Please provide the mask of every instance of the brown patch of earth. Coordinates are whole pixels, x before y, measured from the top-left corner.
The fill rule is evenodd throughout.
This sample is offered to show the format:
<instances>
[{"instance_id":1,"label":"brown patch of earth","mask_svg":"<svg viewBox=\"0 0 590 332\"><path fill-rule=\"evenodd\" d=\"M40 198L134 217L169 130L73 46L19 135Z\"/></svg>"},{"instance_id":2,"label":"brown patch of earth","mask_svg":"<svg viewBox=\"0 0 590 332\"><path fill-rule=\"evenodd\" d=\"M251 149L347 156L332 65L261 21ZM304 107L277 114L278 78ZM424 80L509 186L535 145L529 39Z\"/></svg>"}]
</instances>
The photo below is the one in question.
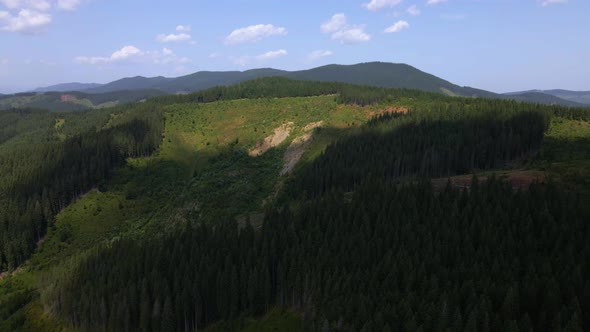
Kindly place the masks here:
<instances>
[{"instance_id":1,"label":"brown patch of earth","mask_svg":"<svg viewBox=\"0 0 590 332\"><path fill-rule=\"evenodd\" d=\"M374 117L386 114L392 114L396 113L405 114L409 112L409 109L405 107L395 107L391 106L384 109L369 112L367 115L367 119L370 119Z\"/></svg>"},{"instance_id":2,"label":"brown patch of earth","mask_svg":"<svg viewBox=\"0 0 590 332\"><path fill-rule=\"evenodd\" d=\"M288 122L275 129L273 133L264 139L261 143L257 144L254 148L249 151L249 155L253 157L262 155L271 148L279 145L288 138L292 130L294 123L292 122Z\"/></svg>"},{"instance_id":3,"label":"brown patch of earth","mask_svg":"<svg viewBox=\"0 0 590 332\"><path fill-rule=\"evenodd\" d=\"M310 123L303 127L304 134L295 138L291 143L287 149L284 156L284 166L280 174L284 175L291 172L300 159L304 153L306 149L312 141L313 137L313 130L322 126L323 125L323 121L316 122Z\"/></svg>"}]
</instances>

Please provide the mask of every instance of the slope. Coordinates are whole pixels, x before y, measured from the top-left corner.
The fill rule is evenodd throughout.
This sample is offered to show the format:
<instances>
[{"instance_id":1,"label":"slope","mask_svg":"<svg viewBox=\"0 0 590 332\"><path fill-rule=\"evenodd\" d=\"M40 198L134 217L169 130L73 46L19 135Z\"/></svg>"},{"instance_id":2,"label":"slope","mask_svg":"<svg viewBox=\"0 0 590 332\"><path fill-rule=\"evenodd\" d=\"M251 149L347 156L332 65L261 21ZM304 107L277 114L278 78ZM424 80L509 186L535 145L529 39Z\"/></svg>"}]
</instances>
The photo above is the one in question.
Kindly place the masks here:
<instances>
[{"instance_id":1,"label":"slope","mask_svg":"<svg viewBox=\"0 0 590 332\"><path fill-rule=\"evenodd\" d=\"M590 105L590 91L575 91L559 89L555 89L551 90L534 90L518 92L505 93L504 95L511 96L520 95L530 93L541 93L546 95L550 95L561 99L570 101L579 104Z\"/></svg>"},{"instance_id":2,"label":"slope","mask_svg":"<svg viewBox=\"0 0 590 332\"><path fill-rule=\"evenodd\" d=\"M71 83L66 83L37 88L32 92L57 92L78 91L83 91L85 90L99 87L102 84L92 83L84 83L75 82Z\"/></svg>"},{"instance_id":3,"label":"slope","mask_svg":"<svg viewBox=\"0 0 590 332\"><path fill-rule=\"evenodd\" d=\"M391 88L407 88L440 93L451 96L478 97L501 99L512 99L529 102L570 106L581 106L570 99L563 100L556 96L538 93L514 94L504 95L469 87L462 87L406 64L402 64L379 62L371 62L351 65L329 65L306 70L289 72L270 68L254 69L241 72L237 71L217 72L203 71L175 78L157 77L148 78L140 76L125 78L94 88L83 90L87 93L102 93L126 90L157 89L170 94L193 92L217 86L225 86L261 77L278 76L307 81L337 82Z\"/></svg>"}]
</instances>

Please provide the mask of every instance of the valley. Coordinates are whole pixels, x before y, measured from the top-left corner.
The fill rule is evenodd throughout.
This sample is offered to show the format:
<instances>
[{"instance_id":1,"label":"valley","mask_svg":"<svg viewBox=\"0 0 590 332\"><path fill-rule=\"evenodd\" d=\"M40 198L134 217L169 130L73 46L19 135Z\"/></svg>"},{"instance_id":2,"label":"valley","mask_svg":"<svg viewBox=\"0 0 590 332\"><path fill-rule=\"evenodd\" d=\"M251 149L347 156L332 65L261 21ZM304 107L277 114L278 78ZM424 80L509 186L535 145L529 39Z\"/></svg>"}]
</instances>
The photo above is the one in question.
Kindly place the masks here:
<instances>
[{"instance_id":1,"label":"valley","mask_svg":"<svg viewBox=\"0 0 590 332\"><path fill-rule=\"evenodd\" d=\"M356 280L360 288L345 286L331 260L337 260L348 276L359 276L359 258L349 251L355 242L368 260L384 259L405 278L418 274L431 279L415 257L408 261L405 252L418 244L398 237L431 236L452 246L458 211L447 204L467 204L473 220L490 233L486 236L471 225L466 227L493 256L475 250L484 264L492 264L491 257L502 257L502 264L514 264L494 249L493 241L500 241L503 248L513 248L516 237L500 240L497 234L522 234L533 227L530 223L517 224L518 231L492 224L475 210L486 209L500 219L516 220L522 217L511 205L514 201L529 207L527 217L558 231L534 206L549 203L545 212L567 224L558 232L572 244L564 252L580 251L563 269L585 274L583 239L589 229L582 222L588 211L589 110L492 100L451 97L410 90L384 89L264 78L221 89L215 88L187 95L159 97L142 103L81 113L5 111L1 122L18 124L3 127L0 154L17 162L20 157L18 150L43 137L52 150L83 135L94 135L120 157L105 175L72 192L73 198L57 198L47 207L41 198L41 235L29 257L21 257L16 266L3 251L3 277L0 283L0 330L70 331L103 325L110 330L129 323L146 330L173 330L209 326L209 331L282 329L293 331L325 325L356 330L369 323L352 311L346 320L338 315L352 309L341 296L348 294L367 306L382 306L362 295L361 288L374 293L381 288ZM549 241L547 231L537 230L521 252L541 261L556 253L530 251L538 241ZM427 263L440 277L457 268L450 255ZM504 287L496 297L478 305L478 310L494 312L512 291ZM406 320L383 315L382 320L404 324L435 324L425 317ZM455 301L456 310L463 311L460 299L445 299L441 292L428 295L433 303ZM307 275L317 287L307 296L303 274L288 271L315 271ZM410 279L399 279L401 290L425 291ZM390 234L400 246L392 252L377 234ZM446 276L453 287L473 287L461 277ZM429 201L422 217L415 215L416 200ZM182 298L182 287L194 287L198 298ZM376 276L386 272L378 264L363 266ZM477 264L470 267L472 277L486 283ZM545 324L532 308L525 309L532 313L531 324ZM411 297L403 297L409 307L424 308ZM107 278L110 289L96 288L103 283L93 278ZM497 317L497 331L510 321ZM149 319L145 311L157 312L158 319ZM424 222L439 232L424 232ZM373 280L381 286L396 279ZM177 275L187 275L189 279L169 281ZM459 259L471 263L474 258L466 254ZM400 220L415 221L396 228ZM478 201L475 192L490 198ZM427 245L420 257L430 256ZM11 219L3 215L4 225L10 225ZM582 293L584 285L572 280ZM75 295L80 289L88 293L81 297ZM105 303L89 301L110 297ZM509 179L509 186L494 178ZM69 159L66 148L62 165ZM471 184L474 173L481 179ZM431 186L423 181L434 177ZM3 237L4 248L11 240ZM524 280L529 276L511 275ZM397 222L383 223L388 218Z\"/></svg>"}]
</instances>

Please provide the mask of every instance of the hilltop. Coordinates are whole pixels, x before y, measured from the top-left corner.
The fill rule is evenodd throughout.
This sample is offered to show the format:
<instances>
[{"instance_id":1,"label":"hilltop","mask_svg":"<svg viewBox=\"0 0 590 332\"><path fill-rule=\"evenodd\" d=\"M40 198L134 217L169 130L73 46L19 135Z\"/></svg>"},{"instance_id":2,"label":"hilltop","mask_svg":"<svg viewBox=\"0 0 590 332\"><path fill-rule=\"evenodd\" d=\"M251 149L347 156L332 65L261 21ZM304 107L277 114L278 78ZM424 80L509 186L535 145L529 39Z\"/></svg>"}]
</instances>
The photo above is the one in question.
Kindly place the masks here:
<instances>
[{"instance_id":1,"label":"hilltop","mask_svg":"<svg viewBox=\"0 0 590 332\"><path fill-rule=\"evenodd\" d=\"M528 93L500 94L472 87L460 86L406 64L379 62L369 62L350 65L327 65L307 70L295 71L286 71L269 68L255 69L244 71L203 71L175 78L139 76L121 79L91 88L80 86L85 93L105 93L125 90L129 91L138 90L159 90L166 94L189 93L217 86L225 86L261 77L277 76L299 80L310 81L337 82L389 88L406 88L439 93L451 96L480 97L499 99L512 99L529 102L570 106L581 106L580 99L564 98L547 93Z\"/></svg>"}]
</instances>

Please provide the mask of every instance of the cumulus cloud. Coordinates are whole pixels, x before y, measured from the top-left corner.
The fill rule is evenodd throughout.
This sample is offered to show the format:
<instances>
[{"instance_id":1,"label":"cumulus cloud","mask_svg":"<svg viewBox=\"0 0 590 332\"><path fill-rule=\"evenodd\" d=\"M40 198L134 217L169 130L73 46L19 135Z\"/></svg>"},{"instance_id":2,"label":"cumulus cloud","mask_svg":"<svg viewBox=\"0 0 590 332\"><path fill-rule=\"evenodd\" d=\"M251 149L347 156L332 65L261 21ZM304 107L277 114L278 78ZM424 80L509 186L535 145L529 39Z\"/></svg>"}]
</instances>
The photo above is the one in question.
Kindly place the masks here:
<instances>
[{"instance_id":1,"label":"cumulus cloud","mask_svg":"<svg viewBox=\"0 0 590 332\"><path fill-rule=\"evenodd\" d=\"M339 13L334 15L333 15L331 19L320 26L321 31L324 33L332 33L342 29L347 25L347 19L344 13Z\"/></svg>"},{"instance_id":2,"label":"cumulus cloud","mask_svg":"<svg viewBox=\"0 0 590 332\"><path fill-rule=\"evenodd\" d=\"M104 57L96 56L92 57L84 56L80 56L75 58L75 62L83 64L90 64L109 63L121 61L126 60L140 56L144 54L141 50L134 46L130 45L131 46L126 46L114 52L108 57Z\"/></svg>"},{"instance_id":3,"label":"cumulus cloud","mask_svg":"<svg viewBox=\"0 0 590 332\"><path fill-rule=\"evenodd\" d=\"M21 9L16 16L12 15L8 12L4 11L0 11L0 23L2 23L0 30L14 32L18 32L26 34L32 34L39 33L45 30L45 28L52 20L51 15L45 13L27 9Z\"/></svg>"},{"instance_id":4,"label":"cumulus cloud","mask_svg":"<svg viewBox=\"0 0 590 332\"><path fill-rule=\"evenodd\" d=\"M430 5L435 5L447 2L449 0L428 0L427 4Z\"/></svg>"},{"instance_id":5,"label":"cumulus cloud","mask_svg":"<svg viewBox=\"0 0 590 332\"><path fill-rule=\"evenodd\" d=\"M179 25L175 29L177 33L165 34L160 34L156 36L156 41L163 43L175 43L188 42L193 44L192 37L189 33L191 30L191 26Z\"/></svg>"},{"instance_id":6,"label":"cumulus cloud","mask_svg":"<svg viewBox=\"0 0 590 332\"><path fill-rule=\"evenodd\" d=\"M384 32L387 33L396 33L408 28L409 28L409 23L405 21L401 20L391 26L385 29Z\"/></svg>"},{"instance_id":7,"label":"cumulus cloud","mask_svg":"<svg viewBox=\"0 0 590 332\"><path fill-rule=\"evenodd\" d=\"M369 10L373 11L377 11L383 8L388 7L393 7L401 3L403 1L401 0L372 0L368 3L363 4L363 8L364 7Z\"/></svg>"},{"instance_id":8,"label":"cumulus cloud","mask_svg":"<svg viewBox=\"0 0 590 332\"><path fill-rule=\"evenodd\" d=\"M69 11L73 11L74 10L81 4L81 0L58 0L57 3L57 7L63 10Z\"/></svg>"},{"instance_id":9,"label":"cumulus cloud","mask_svg":"<svg viewBox=\"0 0 590 332\"><path fill-rule=\"evenodd\" d=\"M263 54L261 54L257 56L256 57L257 60L262 61L269 60L288 55L288 52L285 50L283 49L279 49L281 50L271 51L267 52Z\"/></svg>"},{"instance_id":10,"label":"cumulus cloud","mask_svg":"<svg viewBox=\"0 0 590 332\"><path fill-rule=\"evenodd\" d=\"M328 50L318 50L311 52L308 56L308 58L311 60L316 60L325 57L333 55L333 52Z\"/></svg>"},{"instance_id":11,"label":"cumulus cloud","mask_svg":"<svg viewBox=\"0 0 590 332\"><path fill-rule=\"evenodd\" d=\"M164 48L160 51L157 50L153 51L143 51L136 47L129 45L131 46L126 46L114 52L109 56L105 57L101 56L79 56L74 59L75 62L81 64L89 64L93 65L98 64L103 64L127 62L131 61L136 62L160 64L173 64L177 65L182 64L186 64L193 61L187 57L181 57L177 55L171 50L167 48Z\"/></svg>"},{"instance_id":12,"label":"cumulus cloud","mask_svg":"<svg viewBox=\"0 0 590 332\"><path fill-rule=\"evenodd\" d=\"M57 9L71 11L75 10L84 0L0 0L0 4L8 10L0 11L0 30L12 32L17 32L25 34L36 34L45 31L47 26L52 22L52 10Z\"/></svg>"},{"instance_id":13,"label":"cumulus cloud","mask_svg":"<svg viewBox=\"0 0 590 332\"><path fill-rule=\"evenodd\" d=\"M358 43L362 42L366 42L370 41L371 37L370 35L364 32L364 26L356 26L358 27L353 27L338 31L333 34L331 38L334 40L337 40L344 44Z\"/></svg>"},{"instance_id":14,"label":"cumulus cloud","mask_svg":"<svg viewBox=\"0 0 590 332\"><path fill-rule=\"evenodd\" d=\"M184 33L181 33L177 34L161 34L156 37L156 40L163 43L178 42L183 42L191 40L191 35Z\"/></svg>"},{"instance_id":15,"label":"cumulus cloud","mask_svg":"<svg viewBox=\"0 0 590 332\"><path fill-rule=\"evenodd\" d=\"M368 42L372 37L364 31L365 25L350 25L347 23L347 19L345 15L341 13L332 16L332 18L328 21L323 23L320 27L321 32L326 34L331 32L331 39L339 41L343 44L350 44L364 42Z\"/></svg>"},{"instance_id":16,"label":"cumulus cloud","mask_svg":"<svg viewBox=\"0 0 590 332\"><path fill-rule=\"evenodd\" d=\"M568 3L568 0L540 0L542 6L544 7L556 4L564 4Z\"/></svg>"},{"instance_id":17,"label":"cumulus cloud","mask_svg":"<svg viewBox=\"0 0 590 332\"><path fill-rule=\"evenodd\" d=\"M283 35L287 35L287 30L283 27L276 27L271 24L259 24L237 29L231 32L225 39L225 43L229 45L250 42L255 42L267 37L274 36Z\"/></svg>"},{"instance_id":18,"label":"cumulus cloud","mask_svg":"<svg viewBox=\"0 0 590 332\"><path fill-rule=\"evenodd\" d=\"M281 57L288 55L287 51L283 49L278 49L280 50L271 51L255 56L243 56L230 58L233 62L235 64L242 66L244 66L252 62L262 62L275 59Z\"/></svg>"},{"instance_id":19,"label":"cumulus cloud","mask_svg":"<svg viewBox=\"0 0 590 332\"><path fill-rule=\"evenodd\" d=\"M412 15L413 16L417 16L421 14L421 12L419 8L415 5L411 5L407 10L408 14Z\"/></svg>"},{"instance_id":20,"label":"cumulus cloud","mask_svg":"<svg viewBox=\"0 0 590 332\"><path fill-rule=\"evenodd\" d=\"M176 28L176 31L179 32L191 32L191 30L192 30L190 26L180 25L179 24Z\"/></svg>"},{"instance_id":21,"label":"cumulus cloud","mask_svg":"<svg viewBox=\"0 0 590 332\"><path fill-rule=\"evenodd\" d=\"M51 7L51 3L47 0L0 0L0 3L4 5L7 9L31 9L39 11L48 11Z\"/></svg>"}]
</instances>

